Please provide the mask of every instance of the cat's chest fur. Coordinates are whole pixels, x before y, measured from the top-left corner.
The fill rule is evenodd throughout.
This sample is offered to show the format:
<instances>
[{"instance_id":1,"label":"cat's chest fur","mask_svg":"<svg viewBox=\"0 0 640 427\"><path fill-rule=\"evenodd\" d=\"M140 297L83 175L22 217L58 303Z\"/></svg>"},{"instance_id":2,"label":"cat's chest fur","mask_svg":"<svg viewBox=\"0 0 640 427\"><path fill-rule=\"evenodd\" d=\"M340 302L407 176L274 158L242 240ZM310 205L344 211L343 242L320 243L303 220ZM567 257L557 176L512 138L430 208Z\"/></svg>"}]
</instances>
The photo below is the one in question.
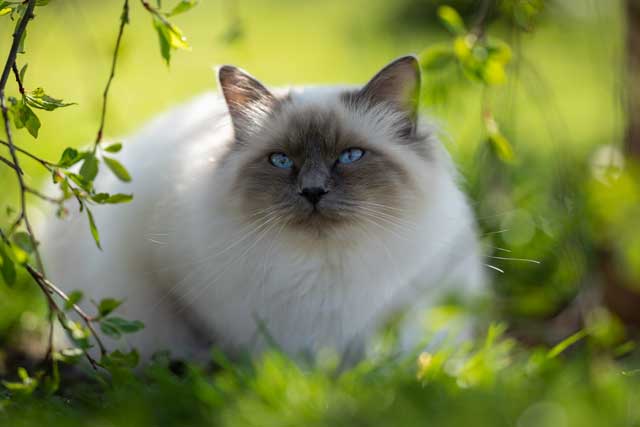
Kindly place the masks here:
<instances>
[{"instance_id":1,"label":"cat's chest fur","mask_svg":"<svg viewBox=\"0 0 640 427\"><path fill-rule=\"evenodd\" d=\"M428 290L446 285L447 275L471 258L468 280L476 280L477 260L472 220L464 199L451 178L445 172L429 175L435 185L428 199L415 203L413 215L408 215L401 221L382 217L357 232L349 231L328 241L321 237L313 238L303 233L287 230L286 223L273 214L240 221L215 165L226 146L210 142L228 137L228 129L216 126L215 135L205 132L200 141L193 139L185 150L185 162L172 169L173 183L166 186L167 192L150 211L154 213L148 223L147 235L163 235L161 244L146 243L153 254L151 269L163 272L158 276L158 285L195 316L217 343L230 350L245 349L259 352L271 340L290 354L327 347L344 350L358 340L366 338L393 312L435 297Z\"/></svg>"}]
</instances>

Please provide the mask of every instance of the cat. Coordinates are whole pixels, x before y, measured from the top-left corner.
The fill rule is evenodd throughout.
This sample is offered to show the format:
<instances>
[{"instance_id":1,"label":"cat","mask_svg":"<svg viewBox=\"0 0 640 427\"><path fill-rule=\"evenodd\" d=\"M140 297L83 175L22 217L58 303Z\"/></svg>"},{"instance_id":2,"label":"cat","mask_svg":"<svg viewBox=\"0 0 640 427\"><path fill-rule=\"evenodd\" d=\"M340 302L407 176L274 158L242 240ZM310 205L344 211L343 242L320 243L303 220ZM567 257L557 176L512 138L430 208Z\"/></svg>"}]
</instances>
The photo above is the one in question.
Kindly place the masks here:
<instances>
[{"instance_id":1,"label":"cat","mask_svg":"<svg viewBox=\"0 0 640 427\"><path fill-rule=\"evenodd\" d=\"M229 65L218 67L218 81L222 96L209 93L159 116L134 136L126 139L122 159L132 172L133 183L124 185L106 173L96 186L100 191L135 193L131 204L93 210L101 234L103 251L98 251L88 237L84 215L70 221L51 221L42 244L50 278L67 290L79 289L94 300L109 296L126 300L118 315L145 322L145 330L126 339L147 357L157 350L168 349L180 357L196 357L214 344L231 354L246 352L257 355L272 344L291 355L331 348L343 355L360 348L390 316L401 311L417 313L453 289L470 296L483 288L486 277L471 207L458 186L456 169L433 128L417 109L422 75L416 56L404 56L388 64L363 87L338 86L290 88L271 91L245 71ZM420 335L416 316L404 329L412 344Z\"/></svg>"}]
</instances>

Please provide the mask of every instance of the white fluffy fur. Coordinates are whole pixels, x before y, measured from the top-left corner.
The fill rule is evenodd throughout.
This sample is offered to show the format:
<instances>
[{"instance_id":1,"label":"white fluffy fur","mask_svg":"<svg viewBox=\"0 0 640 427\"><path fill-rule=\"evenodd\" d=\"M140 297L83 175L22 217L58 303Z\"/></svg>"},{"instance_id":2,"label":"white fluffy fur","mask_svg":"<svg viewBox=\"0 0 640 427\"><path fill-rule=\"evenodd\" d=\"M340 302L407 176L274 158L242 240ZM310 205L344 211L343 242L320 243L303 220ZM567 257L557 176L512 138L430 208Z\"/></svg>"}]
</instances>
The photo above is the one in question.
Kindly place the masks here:
<instances>
[{"instance_id":1,"label":"white fluffy fur","mask_svg":"<svg viewBox=\"0 0 640 427\"><path fill-rule=\"evenodd\" d=\"M222 97L209 93L156 118L136 135L126 139L121 161L132 171L133 183L121 184L105 170L96 186L100 191L135 193L132 204L93 209L105 249L100 253L91 240L84 215L78 214L70 221L51 220L43 240L48 272L52 280L68 291L79 288L95 301L106 296L127 299L119 315L145 321L146 330L127 339L147 356L157 349L172 348L177 355L194 356L212 342L192 333L194 324L225 349L258 352L265 346L264 334L259 332L258 323L264 323L274 340L290 354L329 346L344 352L354 341L370 336L378 324L398 309L416 310L437 301L444 288L458 287L465 292L477 291L483 281L483 265L478 249L473 218L465 197L457 187L455 170L444 148L435 139L431 168L405 145L384 146L384 150L405 164L423 191L423 197L414 202L412 211L404 213L402 225L368 225L365 232L350 232L321 244L273 223L244 223L238 219L230 182L237 172L233 158L222 168L217 161L231 140L231 126ZM339 115L372 143L383 147L391 131L381 109L379 116L342 109ZM340 88L301 88L292 91L292 105L336 105Z\"/></svg>"}]
</instances>

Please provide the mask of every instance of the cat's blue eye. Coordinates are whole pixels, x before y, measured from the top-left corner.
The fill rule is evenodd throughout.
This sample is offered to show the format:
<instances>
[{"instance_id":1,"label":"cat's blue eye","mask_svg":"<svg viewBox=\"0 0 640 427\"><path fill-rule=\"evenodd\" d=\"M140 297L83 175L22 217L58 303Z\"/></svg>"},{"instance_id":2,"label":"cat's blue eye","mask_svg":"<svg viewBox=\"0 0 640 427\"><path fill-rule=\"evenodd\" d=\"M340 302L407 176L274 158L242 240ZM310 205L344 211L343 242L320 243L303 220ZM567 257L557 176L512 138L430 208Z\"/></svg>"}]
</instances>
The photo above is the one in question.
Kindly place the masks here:
<instances>
[{"instance_id":1,"label":"cat's blue eye","mask_svg":"<svg viewBox=\"0 0 640 427\"><path fill-rule=\"evenodd\" d=\"M357 148L350 148L345 150L340 154L338 158L338 162L344 164L349 164L357 161L361 159L364 154L364 150Z\"/></svg>"},{"instance_id":2,"label":"cat's blue eye","mask_svg":"<svg viewBox=\"0 0 640 427\"><path fill-rule=\"evenodd\" d=\"M282 153L272 153L269 157L270 162L276 167L283 169L291 169L293 166L293 161L286 154Z\"/></svg>"}]
</instances>

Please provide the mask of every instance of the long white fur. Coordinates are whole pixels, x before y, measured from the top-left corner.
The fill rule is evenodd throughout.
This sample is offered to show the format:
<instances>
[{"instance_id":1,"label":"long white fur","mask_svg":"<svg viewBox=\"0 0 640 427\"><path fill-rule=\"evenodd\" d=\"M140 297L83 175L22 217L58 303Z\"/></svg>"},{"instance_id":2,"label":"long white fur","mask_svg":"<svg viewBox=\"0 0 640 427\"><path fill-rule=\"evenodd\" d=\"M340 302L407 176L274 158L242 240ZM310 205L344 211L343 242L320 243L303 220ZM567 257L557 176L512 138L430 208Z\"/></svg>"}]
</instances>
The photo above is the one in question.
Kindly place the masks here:
<instances>
[{"instance_id":1,"label":"long white fur","mask_svg":"<svg viewBox=\"0 0 640 427\"><path fill-rule=\"evenodd\" d=\"M223 168L218 161L230 144L232 130L223 99L215 94L206 94L155 119L134 136L124 139L125 145L121 159L132 173L133 183L124 185L105 171L96 186L100 191L134 193L132 204L93 209L102 239L102 253L92 243L84 215L76 213L70 221L51 220L42 240L47 269L51 279L67 290L80 289L95 301L105 296L126 299L119 315L144 321L147 329L127 339L147 356L159 349L171 348L177 356L195 357L212 342L193 332L193 325L228 350L246 349L256 354L265 348L264 326L280 347L291 354L330 346L344 352L356 339L366 339L389 314L399 309L416 310L436 302L443 292L454 286L466 293L480 289L484 280L483 265L477 242L473 216L463 193L458 189L456 172L444 147L432 136L432 158L429 168L409 147L388 143L392 130L387 110L372 114L340 107L337 99L343 88L302 88L291 91L292 108L310 105L340 110L340 119L407 167L423 192L399 218L379 217L324 243L310 242L306 235L293 233L275 215L253 223L240 220L231 185L237 173L238 160L232 156ZM407 336L416 337L415 325L406 325Z\"/></svg>"}]
</instances>

